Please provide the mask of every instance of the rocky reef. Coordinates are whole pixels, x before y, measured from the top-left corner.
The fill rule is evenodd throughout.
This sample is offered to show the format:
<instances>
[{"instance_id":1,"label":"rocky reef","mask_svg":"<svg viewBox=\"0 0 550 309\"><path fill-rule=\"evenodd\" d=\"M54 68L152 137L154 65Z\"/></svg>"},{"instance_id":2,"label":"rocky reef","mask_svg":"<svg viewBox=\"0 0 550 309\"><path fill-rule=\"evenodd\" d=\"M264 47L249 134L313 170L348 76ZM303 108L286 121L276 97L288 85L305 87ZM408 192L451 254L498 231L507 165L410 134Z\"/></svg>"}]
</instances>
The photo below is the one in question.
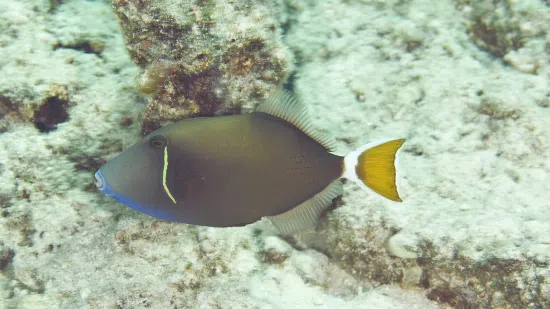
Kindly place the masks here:
<instances>
[{"instance_id":1,"label":"rocky reef","mask_svg":"<svg viewBox=\"0 0 550 309\"><path fill-rule=\"evenodd\" d=\"M291 55L281 43L281 32L276 19L276 11L270 1L195 1L187 0L171 1L113 0L113 7L120 21L127 48L134 62L142 68L137 84L139 91L151 95L145 113L142 128L144 134L168 123L188 117L229 114L249 111L279 85L283 82L292 69Z\"/></svg>"},{"instance_id":2,"label":"rocky reef","mask_svg":"<svg viewBox=\"0 0 550 309\"><path fill-rule=\"evenodd\" d=\"M389 309L550 308L550 194L550 124L549 1L379 0L275 1L156 1L2 0L0 8L0 308L266 308L374 308ZM267 219L245 227L218 229L164 222L136 212L96 192L92 174L103 163L158 126L184 117L245 112L294 71L288 85L308 106L314 127L336 138L342 154L374 139L407 137L399 162L400 190L405 203L391 203L346 182L345 191L315 229L290 237L280 237Z\"/></svg>"},{"instance_id":3,"label":"rocky reef","mask_svg":"<svg viewBox=\"0 0 550 309\"><path fill-rule=\"evenodd\" d=\"M467 25L469 33L476 45L490 53L496 57L501 58L515 68L523 72L536 74L543 62L547 62L547 26L550 22L549 17L543 3L535 1L503 1L456 1L458 6L468 19Z\"/></svg>"},{"instance_id":4,"label":"rocky reef","mask_svg":"<svg viewBox=\"0 0 550 309\"><path fill-rule=\"evenodd\" d=\"M295 6L291 16L295 21L284 39L298 58L295 88L317 115L317 126L339 137L342 149L352 149L377 136L407 136L401 160L403 204L393 205L381 201L349 185L339 207L330 214L316 233L301 235L296 239L303 246L325 252L359 281L397 284L406 289L420 290L430 299L452 308L550 308L550 218L547 211L550 140L548 101L550 97L549 30L550 7L542 1L442 1L434 5L434 1L351 1L346 5L339 5L339 0ZM525 55L526 63L514 63L509 59L516 54ZM338 116L322 117L331 111ZM316 90L331 88L329 93Z\"/></svg>"}]
</instances>

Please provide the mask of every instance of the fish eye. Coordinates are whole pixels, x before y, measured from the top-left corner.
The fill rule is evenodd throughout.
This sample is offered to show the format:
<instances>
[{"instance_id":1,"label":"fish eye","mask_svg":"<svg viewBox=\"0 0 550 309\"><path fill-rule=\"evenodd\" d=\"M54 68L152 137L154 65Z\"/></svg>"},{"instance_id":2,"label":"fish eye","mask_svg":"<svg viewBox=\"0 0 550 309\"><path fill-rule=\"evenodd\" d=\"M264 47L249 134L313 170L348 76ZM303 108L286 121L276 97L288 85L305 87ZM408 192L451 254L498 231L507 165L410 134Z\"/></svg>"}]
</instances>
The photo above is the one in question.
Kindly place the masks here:
<instances>
[{"instance_id":1,"label":"fish eye","mask_svg":"<svg viewBox=\"0 0 550 309\"><path fill-rule=\"evenodd\" d=\"M166 144L166 139L161 135L155 135L157 136L153 136L149 141L149 145L153 148L161 148L165 146Z\"/></svg>"}]
</instances>

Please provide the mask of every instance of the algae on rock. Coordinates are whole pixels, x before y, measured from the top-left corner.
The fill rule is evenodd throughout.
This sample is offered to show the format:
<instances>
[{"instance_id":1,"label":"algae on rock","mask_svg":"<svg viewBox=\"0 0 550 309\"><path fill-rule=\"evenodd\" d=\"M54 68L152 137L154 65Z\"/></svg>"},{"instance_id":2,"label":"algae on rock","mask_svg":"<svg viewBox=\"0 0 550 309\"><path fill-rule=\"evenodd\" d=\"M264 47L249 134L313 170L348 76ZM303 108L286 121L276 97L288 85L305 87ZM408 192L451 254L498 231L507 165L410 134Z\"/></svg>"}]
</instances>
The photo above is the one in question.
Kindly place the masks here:
<instances>
[{"instance_id":1,"label":"algae on rock","mask_svg":"<svg viewBox=\"0 0 550 309\"><path fill-rule=\"evenodd\" d=\"M550 22L548 4L545 5L542 1L534 0L512 1L501 0L497 1L491 0L478 1L462 0L454 0L466 15L468 30L475 44L482 49L503 60L518 70L525 73L537 73L541 65L548 62L548 44L550 39L547 35L547 26Z\"/></svg>"},{"instance_id":2,"label":"algae on rock","mask_svg":"<svg viewBox=\"0 0 550 309\"><path fill-rule=\"evenodd\" d=\"M275 10L268 1L245 2L232 1L155 0L146 2L137 0L113 0L113 7L118 16L131 57L144 70L138 80L138 89L145 93L153 94L145 111L142 133L146 134L165 124L188 117L238 113L252 108L285 79L291 68L290 55L280 43L280 31L276 21Z\"/></svg>"}]
</instances>

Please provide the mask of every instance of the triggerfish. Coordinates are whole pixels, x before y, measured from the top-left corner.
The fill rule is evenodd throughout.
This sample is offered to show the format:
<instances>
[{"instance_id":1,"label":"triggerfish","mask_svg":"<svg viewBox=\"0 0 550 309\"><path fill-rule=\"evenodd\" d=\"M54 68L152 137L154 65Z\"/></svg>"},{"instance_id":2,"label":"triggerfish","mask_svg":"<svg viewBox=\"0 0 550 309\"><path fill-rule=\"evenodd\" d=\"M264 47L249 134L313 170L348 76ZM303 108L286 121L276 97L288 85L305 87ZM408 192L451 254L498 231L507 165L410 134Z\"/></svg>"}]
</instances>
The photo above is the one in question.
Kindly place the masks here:
<instances>
[{"instance_id":1,"label":"triggerfish","mask_svg":"<svg viewBox=\"0 0 550 309\"><path fill-rule=\"evenodd\" d=\"M341 177L352 180L362 187L367 188L390 200L400 202L396 181L396 170L397 154L405 139L397 139L367 144L343 156L334 153L334 144L330 138L315 131L307 115L307 109L296 98L285 91L280 90L273 93L251 113L227 116L191 118L167 125L153 132L108 162L95 173L96 185L100 191L138 211L160 219L198 225L216 227L243 226L267 217L282 234L291 234L314 226L322 213L342 191Z\"/></svg>"}]
</instances>

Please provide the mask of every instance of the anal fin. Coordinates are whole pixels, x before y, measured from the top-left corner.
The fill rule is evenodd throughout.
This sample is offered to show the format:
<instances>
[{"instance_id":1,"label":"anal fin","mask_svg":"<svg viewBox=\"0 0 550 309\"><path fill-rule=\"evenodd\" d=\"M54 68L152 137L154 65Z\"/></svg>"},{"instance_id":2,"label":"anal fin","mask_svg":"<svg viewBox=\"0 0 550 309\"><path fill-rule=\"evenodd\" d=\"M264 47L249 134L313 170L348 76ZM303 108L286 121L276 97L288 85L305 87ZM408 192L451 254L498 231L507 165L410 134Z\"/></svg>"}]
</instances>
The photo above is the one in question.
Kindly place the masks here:
<instances>
[{"instance_id":1,"label":"anal fin","mask_svg":"<svg viewBox=\"0 0 550 309\"><path fill-rule=\"evenodd\" d=\"M333 182L321 191L308 200L290 210L278 215L268 217L281 234L287 235L302 231L315 226L320 216L325 209L331 205L333 199L342 193L342 182L338 179Z\"/></svg>"}]
</instances>

